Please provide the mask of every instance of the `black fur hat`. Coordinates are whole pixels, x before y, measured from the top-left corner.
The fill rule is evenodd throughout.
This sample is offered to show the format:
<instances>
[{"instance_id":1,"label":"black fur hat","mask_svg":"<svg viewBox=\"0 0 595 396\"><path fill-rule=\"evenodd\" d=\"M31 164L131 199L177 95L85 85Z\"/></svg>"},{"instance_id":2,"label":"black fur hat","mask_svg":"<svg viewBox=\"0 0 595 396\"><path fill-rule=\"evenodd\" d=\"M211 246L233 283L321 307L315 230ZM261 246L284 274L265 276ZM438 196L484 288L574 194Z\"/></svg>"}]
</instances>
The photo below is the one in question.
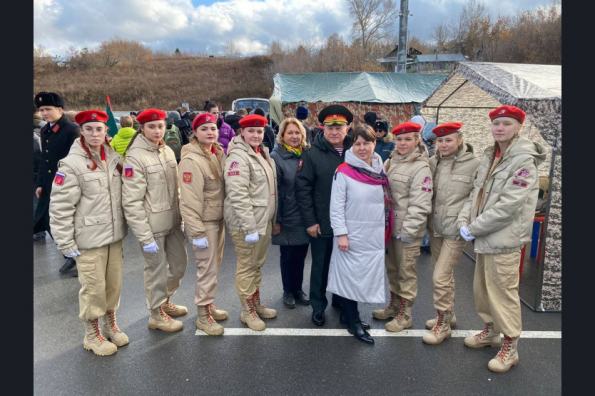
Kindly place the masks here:
<instances>
[{"instance_id":1,"label":"black fur hat","mask_svg":"<svg viewBox=\"0 0 595 396\"><path fill-rule=\"evenodd\" d=\"M35 97L35 104L38 108L42 106L52 106L57 107L64 108L64 102L62 98L59 94L51 92L39 92Z\"/></svg>"}]
</instances>

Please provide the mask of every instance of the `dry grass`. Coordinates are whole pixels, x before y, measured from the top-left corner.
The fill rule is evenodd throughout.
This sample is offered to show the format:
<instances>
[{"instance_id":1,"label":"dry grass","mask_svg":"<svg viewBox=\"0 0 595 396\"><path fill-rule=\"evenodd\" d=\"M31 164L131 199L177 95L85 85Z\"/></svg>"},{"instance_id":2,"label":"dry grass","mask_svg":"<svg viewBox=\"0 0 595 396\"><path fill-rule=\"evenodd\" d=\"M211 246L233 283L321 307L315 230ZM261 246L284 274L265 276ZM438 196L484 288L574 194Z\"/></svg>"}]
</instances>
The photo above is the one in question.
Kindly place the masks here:
<instances>
[{"instance_id":1,"label":"dry grass","mask_svg":"<svg viewBox=\"0 0 595 396\"><path fill-rule=\"evenodd\" d=\"M184 102L189 102L193 110L202 110L206 100L210 100L226 109L230 109L232 100L241 97L259 97L268 98L272 95L273 80L265 77L265 71L269 70L272 64L270 57L260 56L240 59L213 58L180 56L164 57L155 56L141 63L129 64L120 64L116 67L98 67L82 70L39 63L34 63L34 94L41 91L49 91L58 92L63 96L68 109L84 110L94 108L101 109L105 108L105 97L109 94L113 110L135 110L152 107L171 110L177 108Z\"/></svg>"}]
</instances>

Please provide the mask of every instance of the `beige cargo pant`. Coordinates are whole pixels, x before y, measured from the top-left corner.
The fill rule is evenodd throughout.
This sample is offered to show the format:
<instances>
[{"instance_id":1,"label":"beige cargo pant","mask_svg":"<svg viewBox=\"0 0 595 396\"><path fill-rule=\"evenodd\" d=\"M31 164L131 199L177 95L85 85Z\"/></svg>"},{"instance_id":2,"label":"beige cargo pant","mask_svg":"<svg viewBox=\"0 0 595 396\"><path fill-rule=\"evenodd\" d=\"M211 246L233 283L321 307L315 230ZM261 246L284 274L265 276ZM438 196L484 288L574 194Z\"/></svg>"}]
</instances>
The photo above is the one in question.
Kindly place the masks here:
<instances>
[{"instance_id":1,"label":"beige cargo pant","mask_svg":"<svg viewBox=\"0 0 595 396\"><path fill-rule=\"evenodd\" d=\"M173 232L167 235L154 238L159 248L158 253L146 253L141 247L141 251L145 259L144 274L144 290L146 298L146 304L148 309L155 309L165 302L167 298L173 295L179 287L188 263L188 258L184 236L184 234L180 228L176 228Z\"/></svg>"},{"instance_id":2,"label":"beige cargo pant","mask_svg":"<svg viewBox=\"0 0 595 396\"><path fill-rule=\"evenodd\" d=\"M430 230L430 244L432 259L435 266L433 274L433 281L434 291L433 296L434 306L437 310L444 311L451 311L454 309L455 285L454 268L458 266L467 241L463 240L458 241L446 239L445 238L433 236Z\"/></svg>"},{"instance_id":3,"label":"beige cargo pant","mask_svg":"<svg viewBox=\"0 0 595 396\"><path fill-rule=\"evenodd\" d=\"M417 238L411 243L403 243L401 240L391 236L388 248L388 253L385 258L385 264L390 288L393 293L405 299L413 302L417 295L417 276L416 263L420 253L420 248L423 238Z\"/></svg>"},{"instance_id":4,"label":"beige cargo pant","mask_svg":"<svg viewBox=\"0 0 595 396\"><path fill-rule=\"evenodd\" d=\"M264 235L259 234L259 241L256 243L249 243L244 241L247 234L235 231L229 231L232 238L237 256L237 265L235 283L237 293L241 300L249 299L260 287L262 278L262 274L261 269L265 262L271 237L272 227L272 222L269 221Z\"/></svg>"},{"instance_id":5,"label":"beige cargo pant","mask_svg":"<svg viewBox=\"0 0 595 396\"><path fill-rule=\"evenodd\" d=\"M197 268L197 272L194 303L198 306L207 305L213 303L217 289L217 276L221 265L225 240L225 224L222 219L220 222L203 223L206 229L206 237L208 241L208 247L203 249L192 245Z\"/></svg>"},{"instance_id":6,"label":"beige cargo pant","mask_svg":"<svg viewBox=\"0 0 595 396\"><path fill-rule=\"evenodd\" d=\"M123 259L122 240L102 247L93 249L79 249L81 255L74 258L77 264L78 274L78 279L82 287L79 292L79 318L84 321L91 321L106 314L106 311L116 311L119 306L122 282L122 265Z\"/></svg>"},{"instance_id":7,"label":"beige cargo pant","mask_svg":"<svg viewBox=\"0 0 595 396\"><path fill-rule=\"evenodd\" d=\"M521 306L519 294L519 276L520 252L504 254L477 254L473 287L473 291L477 312L484 322L494 324L494 330L512 338L520 336L522 328L521 319Z\"/></svg>"}]
</instances>

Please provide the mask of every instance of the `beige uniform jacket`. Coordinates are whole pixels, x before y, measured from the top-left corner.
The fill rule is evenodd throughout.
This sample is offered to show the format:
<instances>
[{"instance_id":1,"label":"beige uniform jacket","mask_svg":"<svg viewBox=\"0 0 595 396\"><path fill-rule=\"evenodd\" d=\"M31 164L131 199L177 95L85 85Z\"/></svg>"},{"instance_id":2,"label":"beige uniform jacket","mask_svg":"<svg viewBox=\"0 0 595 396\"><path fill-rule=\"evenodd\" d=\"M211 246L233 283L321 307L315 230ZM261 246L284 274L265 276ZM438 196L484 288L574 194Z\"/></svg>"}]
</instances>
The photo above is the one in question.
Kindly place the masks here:
<instances>
[{"instance_id":1,"label":"beige uniform jacket","mask_svg":"<svg viewBox=\"0 0 595 396\"><path fill-rule=\"evenodd\" d=\"M80 144L80 138L77 138L72 145L68 155L59 162L57 171L52 188L49 212L52 235L60 251L64 254L68 254L80 249L89 249L98 248L122 240L127 234L127 228L122 209L122 178L116 166L121 163L120 155L104 144L107 168L103 166L99 153L91 152L99 166L93 171L88 168L93 164Z\"/></svg>"},{"instance_id":2,"label":"beige uniform jacket","mask_svg":"<svg viewBox=\"0 0 595 396\"><path fill-rule=\"evenodd\" d=\"M459 226L468 225L470 233L476 238L475 252L485 254L499 254L516 252L531 239L532 228L538 194L538 175L537 166L546 158L546 151L542 146L523 137L519 137L511 143L502 157L500 162L485 183L485 191L484 206L482 213L478 213L477 200L493 154L493 147L486 149L482 157L474 183L474 188L458 218Z\"/></svg>"},{"instance_id":3,"label":"beige uniform jacket","mask_svg":"<svg viewBox=\"0 0 595 396\"><path fill-rule=\"evenodd\" d=\"M140 133L130 148L124 160L124 166L122 198L124 211L127 222L141 244L145 245L154 242L154 238L169 234L181 226L182 222L179 207L179 194L177 164L174 152L166 144L156 145L148 140Z\"/></svg>"},{"instance_id":4,"label":"beige uniform jacket","mask_svg":"<svg viewBox=\"0 0 595 396\"><path fill-rule=\"evenodd\" d=\"M261 149L264 155L255 153L251 146L246 143L241 136L235 136L227 147L227 157L224 168L225 188L226 194L224 208L224 216L226 225L230 230L250 234L256 232L262 235L266 234L267 222L273 223L276 217L277 207L277 184L276 169L274 161L270 156L267 148L261 144Z\"/></svg>"},{"instance_id":5,"label":"beige uniform jacket","mask_svg":"<svg viewBox=\"0 0 595 396\"><path fill-rule=\"evenodd\" d=\"M437 237L441 237L452 240L461 240L459 231L458 216L473 189L473 184L480 161L473 151L473 147L469 144L464 144L455 155L441 158L439 152L429 160L433 178L434 190L432 204L432 211L428 218L428 229Z\"/></svg>"},{"instance_id":6,"label":"beige uniform jacket","mask_svg":"<svg viewBox=\"0 0 595 396\"><path fill-rule=\"evenodd\" d=\"M396 148L385 163L384 168L389 180L394 204L394 219L392 236L396 237L400 234L404 239L410 241L424 236L426 231L427 217L432 208L432 196L433 186L427 150L421 141L412 152L406 156L399 155Z\"/></svg>"},{"instance_id":7,"label":"beige uniform jacket","mask_svg":"<svg viewBox=\"0 0 595 396\"><path fill-rule=\"evenodd\" d=\"M208 158L194 138L190 143L182 147L181 158L179 165L180 209L185 226L185 231L190 239L200 239L206 236L205 223L219 223L223 218L223 209L225 194L225 183L222 171L225 159L223 151L220 147L215 155L209 154ZM210 162L216 164L219 174L214 174Z\"/></svg>"}]
</instances>

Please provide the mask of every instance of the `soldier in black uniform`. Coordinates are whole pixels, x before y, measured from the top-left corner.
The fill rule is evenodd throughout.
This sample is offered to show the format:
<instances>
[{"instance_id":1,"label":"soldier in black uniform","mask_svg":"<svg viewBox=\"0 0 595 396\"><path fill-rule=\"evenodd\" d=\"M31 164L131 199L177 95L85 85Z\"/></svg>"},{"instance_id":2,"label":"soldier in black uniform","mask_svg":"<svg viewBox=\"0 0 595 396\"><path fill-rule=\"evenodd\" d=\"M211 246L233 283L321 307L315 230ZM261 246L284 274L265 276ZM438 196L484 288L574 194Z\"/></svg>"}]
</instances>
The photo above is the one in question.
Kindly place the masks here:
<instances>
[{"instance_id":1,"label":"soldier in black uniform","mask_svg":"<svg viewBox=\"0 0 595 396\"><path fill-rule=\"evenodd\" d=\"M52 236L49 223L49 207L52 185L60 160L66 157L73 143L80 135L80 127L75 123L70 121L64 114L64 103L62 97L56 93L46 92L40 92L35 97L35 103L47 124L43 126L40 132L41 150L41 155L38 172L36 194L38 201L34 216L33 234L46 231ZM76 265L74 259L69 258L60 269L60 273L66 273Z\"/></svg>"}]
</instances>

